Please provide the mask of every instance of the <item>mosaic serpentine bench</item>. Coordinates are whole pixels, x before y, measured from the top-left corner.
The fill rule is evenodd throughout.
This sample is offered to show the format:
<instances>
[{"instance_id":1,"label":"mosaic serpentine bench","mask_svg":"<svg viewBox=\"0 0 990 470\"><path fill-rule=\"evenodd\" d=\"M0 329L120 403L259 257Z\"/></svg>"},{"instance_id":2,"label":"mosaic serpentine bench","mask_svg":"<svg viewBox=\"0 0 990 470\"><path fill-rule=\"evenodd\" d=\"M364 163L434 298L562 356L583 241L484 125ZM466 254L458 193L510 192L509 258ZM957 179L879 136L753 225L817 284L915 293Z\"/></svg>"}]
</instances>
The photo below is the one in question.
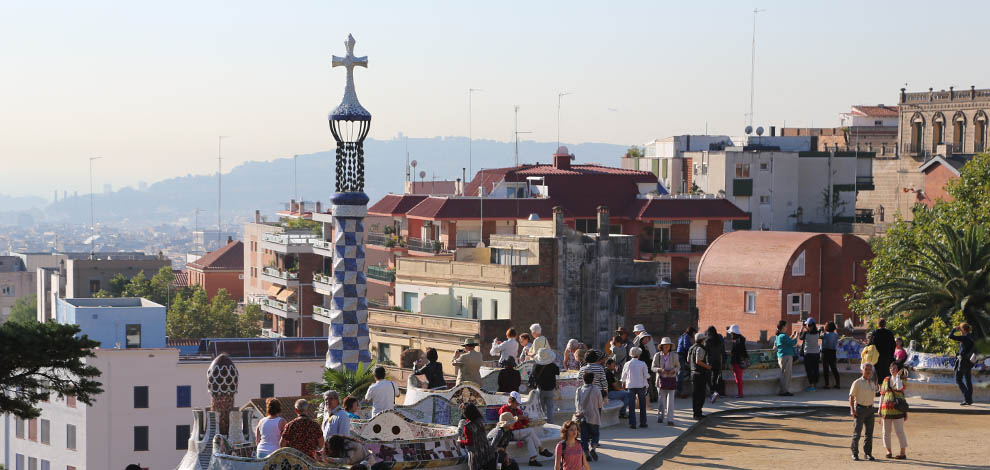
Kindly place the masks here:
<instances>
[{"instance_id":1,"label":"mosaic serpentine bench","mask_svg":"<svg viewBox=\"0 0 990 470\"><path fill-rule=\"evenodd\" d=\"M509 394L486 392L473 383L467 382L449 389L426 389L417 387L411 377L407 386L404 404L396 407L399 412L410 418L427 423L455 424L460 418L460 405L470 403L475 404L483 414L487 429L492 428L497 421L499 408L508 403ZM538 394L534 392L522 395L522 401L519 405L525 415L530 418L531 426L542 426L547 420L539 404Z\"/></svg>"}]
</instances>

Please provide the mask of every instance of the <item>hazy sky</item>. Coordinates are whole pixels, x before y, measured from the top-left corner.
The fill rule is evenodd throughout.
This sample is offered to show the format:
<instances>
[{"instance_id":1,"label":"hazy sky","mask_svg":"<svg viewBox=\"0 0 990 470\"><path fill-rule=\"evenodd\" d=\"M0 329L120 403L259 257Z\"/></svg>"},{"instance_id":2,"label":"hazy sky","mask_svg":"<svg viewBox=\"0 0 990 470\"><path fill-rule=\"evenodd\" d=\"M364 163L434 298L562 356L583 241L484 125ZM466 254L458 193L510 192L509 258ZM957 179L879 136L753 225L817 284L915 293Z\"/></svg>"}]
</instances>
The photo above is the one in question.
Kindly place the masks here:
<instances>
[{"instance_id":1,"label":"hazy sky","mask_svg":"<svg viewBox=\"0 0 990 470\"><path fill-rule=\"evenodd\" d=\"M357 38L356 54L369 56L370 68L355 70L359 98L374 116L371 137L388 140L400 132L417 137L468 135L468 87L485 90L474 95L473 137L506 141L511 139L513 104L520 105L520 129L532 131L529 140L555 141L557 91L573 92L563 100L561 141L632 144L679 133L713 133L740 134L749 104L750 49L753 7L765 8L758 18L755 122L764 125L837 125L836 115L856 103L895 103L900 86L915 90L990 86L990 62L986 61L988 1L958 2L943 6L930 2L697 1L693 2L394 2L102 1L24 2L7 0L0 4L0 116L1 193L50 197L54 188L88 192L87 156L104 156L96 164L96 188L109 181L115 188L177 175L215 172L218 135L232 136L224 142L225 169L241 162L330 149L326 114L341 100L345 71L330 68L330 55L344 55L343 41L350 32Z\"/></svg>"}]
</instances>

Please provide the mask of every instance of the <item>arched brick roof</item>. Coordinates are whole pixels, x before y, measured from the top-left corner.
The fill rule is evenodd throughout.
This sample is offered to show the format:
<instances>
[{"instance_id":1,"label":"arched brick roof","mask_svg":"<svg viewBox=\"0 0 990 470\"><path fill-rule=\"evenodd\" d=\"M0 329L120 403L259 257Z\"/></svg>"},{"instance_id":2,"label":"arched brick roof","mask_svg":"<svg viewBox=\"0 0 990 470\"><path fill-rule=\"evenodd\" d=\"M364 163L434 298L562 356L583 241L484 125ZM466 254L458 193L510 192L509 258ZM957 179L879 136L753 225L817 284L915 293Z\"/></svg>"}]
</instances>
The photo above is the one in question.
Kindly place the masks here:
<instances>
[{"instance_id":1,"label":"arched brick roof","mask_svg":"<svg viewBox=\"0 0 990 470\"><path fill-rule=\"evenodd\" d=\"M790 260L798 254L798 249L807 241L822 234L818 233L771 231L737 231L724 234L713 242L700 260L696 278L698 284L725 285L776 289L780 289Z\"/></svg>"}]
</instances>

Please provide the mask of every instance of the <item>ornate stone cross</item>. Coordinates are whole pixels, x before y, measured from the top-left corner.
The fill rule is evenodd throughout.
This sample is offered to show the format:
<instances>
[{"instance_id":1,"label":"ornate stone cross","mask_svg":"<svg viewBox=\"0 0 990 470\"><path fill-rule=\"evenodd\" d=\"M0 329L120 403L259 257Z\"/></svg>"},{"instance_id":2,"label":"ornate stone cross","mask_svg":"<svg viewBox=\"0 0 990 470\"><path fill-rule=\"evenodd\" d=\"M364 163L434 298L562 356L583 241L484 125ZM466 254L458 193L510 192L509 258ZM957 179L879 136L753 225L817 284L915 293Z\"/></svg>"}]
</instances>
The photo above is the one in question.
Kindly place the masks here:
<instances>
[{"instance_id":1,"label":"ornate stone cross","mask_svg":"<svg viewBox=\"0 0 990 470\"><path fill-rule=\"evenodd\" d=\"M356 42L352 35L349 34L345 44L347 55L344 57L332 56L332 67L341 66L346 67L347 73L345 89L342 105L349 105L358 104L353 77L353 69L355 66L368 67L368 60L367 56L359 57L355 57L353 53L354 46Z\"/></svg>"}]
</instances>

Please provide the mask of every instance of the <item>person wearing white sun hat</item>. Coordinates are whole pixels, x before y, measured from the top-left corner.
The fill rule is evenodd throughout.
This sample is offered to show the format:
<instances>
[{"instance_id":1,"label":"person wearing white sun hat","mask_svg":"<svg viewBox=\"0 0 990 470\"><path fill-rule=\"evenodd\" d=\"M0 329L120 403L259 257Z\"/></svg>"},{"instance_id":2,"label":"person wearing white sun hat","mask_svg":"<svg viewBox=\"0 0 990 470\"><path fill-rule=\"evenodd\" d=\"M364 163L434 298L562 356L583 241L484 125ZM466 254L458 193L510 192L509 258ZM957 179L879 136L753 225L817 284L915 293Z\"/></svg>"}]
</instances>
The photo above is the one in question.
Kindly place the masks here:
<instances>
[{"instance_id":1,"label":"person wearing white sun hat","mask_svg":"<svg viewBox=\"0 0 990 470\"><path fill-rule=\"evenodd\" d=\"M660 343L660 349L653 358L652 367L657 376L657 387L659 391L659 398L657 402L658 414L658 423L663 423L665 415L668 426L674 426L674 400L676 392L676 382L680 367L679 361L674 348L674 343L670 337L663 337Z\"/></svg>"},{"instance_id":2,"label":"person wearing white sun hat","mask_svg":"<svg viewBox=\"0 0 990 470\"><path fill-rule=\"evenodd\" d=\"M737 393L736 398L743 398L743 372L744 368L748 367L749 361L748 352L746 348L746 339L741 333L741 329L737 324L733 324L729 328L728 334L732 336L732 347L730 353L730 362L737 387Z\"/></svg>"}]
</instances>

